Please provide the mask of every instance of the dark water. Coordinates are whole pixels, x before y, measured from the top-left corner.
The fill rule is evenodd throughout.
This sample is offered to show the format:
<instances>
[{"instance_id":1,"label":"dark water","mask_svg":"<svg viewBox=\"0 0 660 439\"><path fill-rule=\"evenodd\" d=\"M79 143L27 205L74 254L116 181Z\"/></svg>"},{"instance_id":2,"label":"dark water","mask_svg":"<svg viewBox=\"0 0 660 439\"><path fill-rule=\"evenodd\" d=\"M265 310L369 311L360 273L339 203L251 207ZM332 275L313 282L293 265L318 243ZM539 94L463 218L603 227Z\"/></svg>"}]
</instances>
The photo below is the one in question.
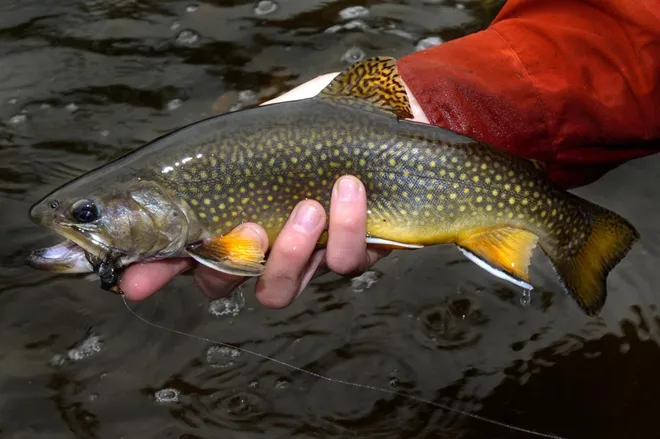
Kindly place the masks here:
<instances>
[{"instance_id":1,"label":"dark water","mask_svg":"<svg viewBox=\"0 0 660 439\"><path fill-rule=\"evenodd\" d=\"M259 16L252 1L80 0L6 0L0 4L0 258L0 438L476 438L520 438L532 436L493 426L410 400L326 382L264 360L149 327L132 316L117 297L101 291L96 283L36 272L22 265L28 250L54 242L53 236L29 223L26 212L32 201L58 184L164 132L214 112L220 112L273 97L318 74L340 69L353 60L377 54L401 56L414 50L420 39L434 36L449 40L485 27L503 2L281 0L276 11ZM256 304L249 285L228 301L209 303L184 276L155 297L133 307L139 314L160 324L238 345L332 377L401 391L512 424L575 438L660 437L657 427L660 352L659 277L660 241L656 219L660 217L660 156L628 164L577 193L623 214L639 228L643 239L609 277L609 301L599 318L586 318L560 289L549 265L539 256L531 274L539 288L528 301L522 292L488 275L447 246L391 255L359 280L322 277L293 305L284 311L269 311ZM339 12L357 4L369 8L366 16L342 19ZM264 2L256 9L267 13L271 6Z\"/></svg>"}]
</instances>

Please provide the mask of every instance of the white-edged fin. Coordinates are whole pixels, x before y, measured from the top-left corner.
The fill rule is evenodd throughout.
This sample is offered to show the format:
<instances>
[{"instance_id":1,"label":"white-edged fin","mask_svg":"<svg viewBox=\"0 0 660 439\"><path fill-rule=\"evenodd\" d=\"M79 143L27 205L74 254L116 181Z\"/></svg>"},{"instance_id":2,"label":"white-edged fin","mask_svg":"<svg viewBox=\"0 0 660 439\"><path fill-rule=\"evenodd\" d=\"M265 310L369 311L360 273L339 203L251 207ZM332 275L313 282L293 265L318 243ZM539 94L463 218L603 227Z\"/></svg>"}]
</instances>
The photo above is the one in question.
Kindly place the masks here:
<instances>
[{"instance_id":1,"label":"white-edged fin","mask_svg":"<svg viewBox=\"0 0 660 439\"><path fill-rule=\"evenodd\" d=\"M265 268L262 264L252 264L239 266L233 265L230 263L224 263L217 261L204 258L192 252L188 251L187 254L201 264L214 270L232 275L248 277L260 276L263 272Z\"/></svg>"},{"instance_id":2,"label":"white-edged fin","mask_svg":"<svg viewBox=\"0 0 660 439\"><path fill-rule=\"evenodd\" d=\"M457 246L462 253L469 259L480 267L497 277L504 280L508 281L519 287L529 290L533 289L532 285L519 279L514 278L509 274L490 265L485 261L461 246Z\"/></svg>"},{"instance_id":3,"label":"white-edged fin","mask_svg":"<svg viewBox=\"0 0 660 439\"><path fill-rule=\"evenodd\" d=\"M367 237L366 242L367 244L383 246L399 248L417 249L425 247L419 245L407 244L389 240L372 237Z\"/></svg>"}]
</instances>

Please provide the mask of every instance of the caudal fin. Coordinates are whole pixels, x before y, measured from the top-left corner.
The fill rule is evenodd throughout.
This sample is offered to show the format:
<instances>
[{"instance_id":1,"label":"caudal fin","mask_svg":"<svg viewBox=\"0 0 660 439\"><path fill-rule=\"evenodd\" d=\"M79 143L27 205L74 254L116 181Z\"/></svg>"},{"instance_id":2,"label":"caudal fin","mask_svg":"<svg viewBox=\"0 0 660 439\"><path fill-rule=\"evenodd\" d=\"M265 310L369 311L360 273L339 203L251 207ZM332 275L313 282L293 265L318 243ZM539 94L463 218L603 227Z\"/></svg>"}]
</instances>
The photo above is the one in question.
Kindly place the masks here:
<instances>
[{"instance_id":1,"label":"caudal fin","mask_svg":"<svg viewBox=\"0 0 660 439\"><path fill-rule=\"evenodd\" d=\"M550 259L567 292L575 299L585 313L590 316L597 315L603 307L607 295L606 280L609 273L626 255L634 244L639 238L639 233L628 221L615 213L580 199L591 223L591 233L577 253L571 254L570 250L546 249L542 241L540 244Z\"/></svg>"}]
</instances>

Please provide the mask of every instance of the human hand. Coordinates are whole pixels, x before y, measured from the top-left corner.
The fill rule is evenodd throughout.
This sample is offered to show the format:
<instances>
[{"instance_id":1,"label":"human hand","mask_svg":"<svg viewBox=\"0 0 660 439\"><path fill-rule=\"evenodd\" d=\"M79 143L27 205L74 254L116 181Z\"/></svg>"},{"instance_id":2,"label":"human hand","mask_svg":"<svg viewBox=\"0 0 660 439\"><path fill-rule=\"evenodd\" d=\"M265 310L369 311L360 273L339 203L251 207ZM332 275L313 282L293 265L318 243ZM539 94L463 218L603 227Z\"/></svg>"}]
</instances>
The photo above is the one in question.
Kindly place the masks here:
<instances>
[{"instance_id":1,"label":"human hand","mask_svg":"<svg viewBox=\"0 0 660 439\"><path fill-rule=\"evenodd\" d=\"M329 221L323 208L316 200L302 200L294 209L284 227L273 244L264 272L257 282L255 290L257 298L264 306L277 309L288 306L315 276L331 271L344 275L359 274L390 252L382 250L367 249L365 239L366 234L367 208L365 188L358 178L346 175L338 179L333 188L331 199ZM202 292L212 298L224 296L250 278L225 274L196 263L192 258L177 258L134 264L126 268L120 280L120 288L129 300L142 300L154 294L178 275L194 267L194 281ZM317 77L262 105L308 98L317 95L338 73L332 73ZM265 252L268 248L269 242L265 230L256 223L243 223L234 230L259 240ZM428 120L411 92L407 88L415 121L428 123ZM328 242L325 249L315 250L315 244L328 224Z\"/></svg>"}]
</instances>

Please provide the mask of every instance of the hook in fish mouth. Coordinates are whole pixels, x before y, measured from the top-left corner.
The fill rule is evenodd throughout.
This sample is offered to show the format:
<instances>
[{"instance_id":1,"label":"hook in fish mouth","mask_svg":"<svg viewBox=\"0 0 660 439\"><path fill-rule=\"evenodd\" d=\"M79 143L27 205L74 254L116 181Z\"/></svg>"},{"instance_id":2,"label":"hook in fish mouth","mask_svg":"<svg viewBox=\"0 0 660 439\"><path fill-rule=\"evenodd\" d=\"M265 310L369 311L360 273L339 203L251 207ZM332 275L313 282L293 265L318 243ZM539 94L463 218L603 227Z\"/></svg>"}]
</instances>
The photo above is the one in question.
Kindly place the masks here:
<instances>
[{"instance_id":1,"label":"hook in fish mouth","mask_svg":"<svg viewBox=\"0 0 660 439\"><path fill-rule=\"evenodd\" d=\"M101 288L106 291L112 292L118 294L123 294L118 284L120 275L124 268L120 265L120 261L124 254L124 253L113 249L105 253L105 255L101 258L96 257L87 252L86 252L86 258L93 268L93 270L99 277L101 281Z\"/></svg>"}]
</instances>

